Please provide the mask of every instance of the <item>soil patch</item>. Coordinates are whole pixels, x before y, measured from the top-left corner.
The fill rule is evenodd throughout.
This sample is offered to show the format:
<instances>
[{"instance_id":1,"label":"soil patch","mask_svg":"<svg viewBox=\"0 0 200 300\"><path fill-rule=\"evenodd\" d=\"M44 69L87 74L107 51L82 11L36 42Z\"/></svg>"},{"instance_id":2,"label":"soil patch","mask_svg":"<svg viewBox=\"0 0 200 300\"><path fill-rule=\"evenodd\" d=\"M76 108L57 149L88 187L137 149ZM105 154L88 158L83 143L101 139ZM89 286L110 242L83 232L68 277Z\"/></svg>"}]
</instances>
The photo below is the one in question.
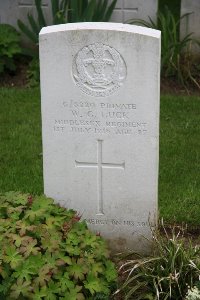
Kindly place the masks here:
<instances>
[{"instance_id":1,"label":"soil patch","mask_svg":"<svg viewBox=\"0 0 200 300\"><path fill-rule=\"evenodd\" d=\"M160 85L161 90L161 94L165 94L182 95L195 95L200 96L200 90L197 86L197 85L191 83L186 87L185 87L178 82L177 81L175 78L161 78L161 87ZM200 79L198 83L200 86Z\"/></svg>"},{"instance_id":2,"label":"soil patch","mask_svg":"<svg viewBox=\"0 0 200 300\"><path fill-rule=\"evenodd\" d=\"M14 71L6 71L2 74L0 74L0 87L26 87L28 83L27 75L27 71L29 63L29 60L28 60L24 58L21 61L21 59L16 62L16 70Z\"/></svg>"}]
</instances>

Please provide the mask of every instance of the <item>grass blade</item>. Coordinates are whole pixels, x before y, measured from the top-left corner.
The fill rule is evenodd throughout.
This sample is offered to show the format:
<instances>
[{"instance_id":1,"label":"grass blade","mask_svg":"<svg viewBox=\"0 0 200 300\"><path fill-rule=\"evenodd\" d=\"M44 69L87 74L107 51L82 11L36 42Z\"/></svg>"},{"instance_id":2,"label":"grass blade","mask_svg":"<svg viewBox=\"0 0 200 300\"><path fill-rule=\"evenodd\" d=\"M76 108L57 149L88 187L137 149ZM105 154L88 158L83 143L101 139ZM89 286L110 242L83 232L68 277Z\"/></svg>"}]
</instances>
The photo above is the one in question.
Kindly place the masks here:
<instances>
[{"instance_id":1,"label":"grass blade","mask_svg":"<svg viewBox=\"0 0 200 300\"><path fill-rule=\"evenodd\" d=\"M29 29L28 26L27 26L20 20L18 20L17 23L19 28L33 43L38 44L38 36Z\"/></svg>"},{"instance_id":2,"label":"grass blade","mask_svg":"<svg viewBox=\"0 0 200 300\"><path fill-rule=\"evenodd\" d=\"M110 19L114 9L116 5L117 0L113 0L109 7L108 8L103 19L104 22L108 22Z\"/></svg>"},{"instance_id":3,"label":"grass blade","mask_svg":"<svg viewBox=\"0 0 200 300\"><path fill-rule=\"evenodd\" d=\"M40 31L40 29L32 15L28 14L27 16L33 32L34 33L38 36L38 35Z\"/></svg>"},{"instance_id":4,"label":"grass blade","mask_svg":"<svg viewBox=\"0 0 200 300\"><path fill-rule=\"evenodd\" d=\"M88 5L85 9L83 15L83 21L87 21L89 22L93 21L93 16L97 5L96 0L91 0Z\"/></svg>"},{"instance_id":5,"label":"grass blade","mask_svg":"<svg viewBox=\"0 0 200 300\"><path fill-rule=\"evenodd\" d=\"M44 27L46 26L46 22L44 16L41 5L42 3L42 1L40 0L35 0L35 4L37 11L38 17L38 21L40 28Z\"/></svg>"}]
</instances>

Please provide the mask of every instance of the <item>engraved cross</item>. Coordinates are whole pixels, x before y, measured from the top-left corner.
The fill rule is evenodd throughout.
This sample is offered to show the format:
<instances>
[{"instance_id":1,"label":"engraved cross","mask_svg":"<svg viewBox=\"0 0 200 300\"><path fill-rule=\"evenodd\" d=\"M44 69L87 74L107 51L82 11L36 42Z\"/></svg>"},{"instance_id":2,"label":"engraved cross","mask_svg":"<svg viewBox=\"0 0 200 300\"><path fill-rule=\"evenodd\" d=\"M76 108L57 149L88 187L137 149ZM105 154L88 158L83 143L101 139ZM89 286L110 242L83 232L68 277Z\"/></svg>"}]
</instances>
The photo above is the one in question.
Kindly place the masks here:
<instances>
[{"instance_id":1,"label":"engraved cross","mask_svg":"<svg viewBox=\"0 0 200 300\"><path fill-rule=\"evenodd\" d=\"M104 163L102 157L102 148L103 140L97 140L97 163L89 162L80 162L76 160L75 161L75 166L78 167L97 168L97 184L98 204L97 213L98 215L102 215L104 214L103 209L103 182L102 184L103 178L103 168L105 168L125 169L125 162L121 163Z\"/></svg>"}]
</instances>

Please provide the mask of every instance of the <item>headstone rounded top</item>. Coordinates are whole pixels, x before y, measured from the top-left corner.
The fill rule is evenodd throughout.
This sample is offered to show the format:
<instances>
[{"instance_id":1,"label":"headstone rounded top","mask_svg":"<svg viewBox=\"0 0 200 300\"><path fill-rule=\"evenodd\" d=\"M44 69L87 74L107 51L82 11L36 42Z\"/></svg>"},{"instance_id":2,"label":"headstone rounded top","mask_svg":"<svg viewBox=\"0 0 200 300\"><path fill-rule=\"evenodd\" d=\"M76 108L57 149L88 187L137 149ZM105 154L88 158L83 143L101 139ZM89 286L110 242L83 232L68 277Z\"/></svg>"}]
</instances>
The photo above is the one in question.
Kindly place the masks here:
<instances>
[{"instance_id":1,"label":"headstone rounded top","mask_svg":"<svg viewBox=\"0 0 200 300\"><path fill-rule=\"evenodd\" d=\"M81 23L70 23L58 25L43 27L41 31L40 30L40 35L53 33L58 32L66 31L83 30L104 30L119 31L140 34L149 36L157 38L160 38L161 32L158 30L153 29L140 26L119 23L101 22L83 22Z\"/></svg>"}]
</instances>

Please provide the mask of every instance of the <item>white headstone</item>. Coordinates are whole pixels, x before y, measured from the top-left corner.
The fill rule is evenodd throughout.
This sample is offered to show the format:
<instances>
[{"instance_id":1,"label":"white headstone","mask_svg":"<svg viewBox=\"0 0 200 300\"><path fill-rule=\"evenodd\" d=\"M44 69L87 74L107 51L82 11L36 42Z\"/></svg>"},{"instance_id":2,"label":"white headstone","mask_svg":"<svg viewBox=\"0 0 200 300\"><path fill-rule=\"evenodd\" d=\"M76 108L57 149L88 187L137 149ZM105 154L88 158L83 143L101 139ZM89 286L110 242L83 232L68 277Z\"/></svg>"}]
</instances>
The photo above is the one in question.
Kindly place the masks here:
<instances>
[{"instance_id":1,"label":"white headstone","mask_svg":"<svg viewBox=\"0 0 200 300\"><path fill-rule=\"evenodd\" d=\"M31 27L28 21L27 15L29 14L33 15L36 20L38 18L34 0L4 0L0 1L0 23L4 23L9 24L13 26L18 30L19 30L17 23L18 18L19 19L25 23L30 29ZM52 19L51 12L51 8L50 1L48 0L42 0L41 5L45 18L46 21L47 19L47 24L50 24L50 20Z\"/></svg>"},{"instance_id":2,"label":"white headstone","mask_svg":"<svg viewBox=\"0 0 200 300\"><path fill-rule=\"evenodd\" d=\"M158 4L158 0L118 0L117 2L111 18L111 21L116 22L122 22L122 23L126 22L131 19L141 19L147 21L149 21L149 17L151 17L151 19L155 21L156 19Z\"/></svg>"},{"instance_id":3,"label":"white headstone","mask_svg":"<svg viewBox=\"0 0 200 300\"><path fill-rule=\"evenodd\" d=\"M188 13L190 14L188 15L182 19L180 29L180 33L182 38L184 38L187 34L192 33L192 38L200 39L200 29L199 31L200 23L200 1L193 0L187 1L189 0L182 0L181 3L181 16ZM193 49L199 52L199 47L194 48L193 46Z\"/></svg>"},{"instance_id":4,"label":"white headstone","mask_svg":"<svg viewBox=\"0 0 200 300\"><path fill-rule=\"evenodd\" d=\"M159 86L160 54L160 32L152 29L130 25L106 23L78 23L54 26L43 28L40 34L40 51L43 141L44 185L44 193L53 198L63 206L77 210L93 231L98 232L109 241L112 249L116 251L128 249L132 249L145 252L149 250L145 237L151 238L150 224L155 227L157 216L158 151L159 133Z\"/></svg>"}]
</instances>

